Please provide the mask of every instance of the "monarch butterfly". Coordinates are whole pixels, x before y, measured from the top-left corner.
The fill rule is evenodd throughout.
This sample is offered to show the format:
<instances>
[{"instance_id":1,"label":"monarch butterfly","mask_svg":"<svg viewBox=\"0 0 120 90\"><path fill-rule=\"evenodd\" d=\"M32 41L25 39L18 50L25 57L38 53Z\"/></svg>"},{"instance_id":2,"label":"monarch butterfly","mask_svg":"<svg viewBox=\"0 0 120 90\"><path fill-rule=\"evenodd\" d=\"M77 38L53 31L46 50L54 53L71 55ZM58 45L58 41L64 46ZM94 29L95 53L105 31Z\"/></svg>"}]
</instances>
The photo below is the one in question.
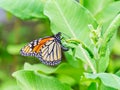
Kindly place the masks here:
<instances>
[{"instance_id":1,"label":"monarch butterfly","mask_svg":"<svg viewBox=\"0 0 120 90\"><path fill-rule=\"evenodd\" d=\"M66 51L69 49L65 47L61 44L61 32L58 32L56 35L48 37L40 38L33 41L29 43L20 50L20 54L24 56L34 56L38 58L41 62L47 65L53 66L59 64L61 62L62 54L62 50L65 51Z\"/></svg>"}]
</instances>

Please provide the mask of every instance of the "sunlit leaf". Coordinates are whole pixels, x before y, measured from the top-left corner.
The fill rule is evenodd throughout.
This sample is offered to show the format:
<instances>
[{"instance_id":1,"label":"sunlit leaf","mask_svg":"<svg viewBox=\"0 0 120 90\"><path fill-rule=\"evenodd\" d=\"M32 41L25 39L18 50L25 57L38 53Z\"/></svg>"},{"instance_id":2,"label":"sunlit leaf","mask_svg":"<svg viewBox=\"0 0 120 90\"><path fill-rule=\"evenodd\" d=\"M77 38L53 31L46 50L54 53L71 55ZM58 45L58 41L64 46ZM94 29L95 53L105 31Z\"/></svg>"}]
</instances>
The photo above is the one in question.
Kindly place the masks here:
<instances>
[{"instance_id":1,"label":"sunlit leaf","mask_svg":"<svg viewBox=\"0 0 120 90\"><path fill-rule=\"evenodd\" d=\"M52 67L41 64L37 64L31 65L29 63L25 63L24 68L24 70L28 70L37 71L41 73L50 74L54 73L63 74L74 76L78 77L82 74L83 70L83 69L79 67L77 68L74 67L66 63L63 63L56 67Z\"/></svg>"},{"instance_id":2,"label":"sunlit leaf","mask_svg":"<svg viewBox=\"0 0 120 90\"><path fill-rule=\"evenodd\" d=\"M98 22L103 24L103 28L102 32L105 32L108 27L113 19L117 16L118 13L119 15L120 10L119 5L120 7L120 1L115 1L117 2L114 2L108 5L100 12L96 15L96 18Z\"/></svg>"},{"instance_id":3,"label":"sunlit leaf","mask_svg":"<svg viewBox=\"0 0 120 90\"><path fill-rule=\"evenodd\" d=\"M91 11L93 15L95 15L101 11L103 11L101 10L109 4L113 2L113 0L100 0L102 1L98 0L95 0L91 2L91 0L84 0L83 3L84 6Z\"/></svg>"},{"instance_id":4,"label":"sunlit leaf","mask_svg":"<svg viewBox=\"0 0 120 90\"><path fill-rule=\"evenodd\" d=\"M34 71L22 70L20 71L16 71L18 72L13 73L13 76L17 79L18 83L20 86L22 90L71 90L70 86L63 84L58 80L56 78L50 77L40 74L39 75L34 73Z\"/></svg>"},{"instance_id":5,"label":"sunlit leaf","mask_svg":"<svg viewBox=\"0 0 120 90\"><path fill-rule=\"evenodd\" d=\"M59 32L65 33L67 35L72 38L74 38L83 42L87 47L88 48L92 51L93 51L93 46L90 40L90 39L89 35L90 31L88 27L88 24L92 24L95 28L97 25L97 24L94 18L92 17L90 12L75 1L73 0L63 0L65 1L57 0L49 0L46 4L44 13L45 13L46 16L48 16L51 22L51 28L54 33ZM75 53L80 55L76 55L78 59L79 58L83 60L86 60L85 56L84 58L84 53L82 51L80 46L77 47L80 49L76 49L76 52L78 51L79 53ZM92 63L90 66L94 67ZM89 60L90 63L93 62ZM89 58L89 53L88 56ZM88 53L87 51L86 53Z\"/></svg>"},{"instance_id":6,"label":"sunlit leaf","mask_svg":"<svg viewBox=\"0 0 120 90\"><path fill-rule=\"evenodd\" d=\"M85 73L85 77L90 79L94 79L99 78L104 85L110 87L117 89L120 89L120 77L119 77L116 75L108 73L104 73L94 74Z\"/></svg>"},{"instance_id":7,"label":"sunlit leaf","mask_svg":"<svg viewBox=\"0 0 120 90\"><path fill-rule=\"evenodd\" d=\"M43 13L44 3L47 1L43 0L24 0L26 1L22 0L0 0L0 7L4 9L9 12L10 12L14 15L22 19L38 18L45 18L44 14Z\"/></svg>"},{"instance_id":8,"label":"sunlit leaf","mask_svg":"<svg viewBox=\"0 0 120 90\"><path fill-rule=\"evenodd\" d=\"M54 33L59 32L60 32L64 33L72 38L74 38L78 39L83 42L85 42L83 43L89 47L91 47L91 45L89 35L90 29L89 31L88 24L92 24L95 28L97 24L95 20L91 15L89 11L83 7L73 0L63 0L65 1L57 0L50 0L46 3L45 10L45 16L46 14L49 18L51 22L51 28ZM69 9L72 8L73 10Z\"/></svg>"},{"instance_id":9,"label":"sunlit leaf","mask_svg":"<svg viewBox=\"0 0 120 90\"><path fill-rule=\"evenodd\" d=\"M103 85L103 83L101 83L100 88L100 90L118 90L114 88L113 88Z\"/></svg>"},{"instance_id":10,"label":"sunlit leaf","mask_svg":"<svg viewBox=\"0 0 120 90\"><path fill-rule=\"evenodd\" d=\"M120 25L120 14L118 14L113 20L110 24L108 28L107 28L105 33L103 35L102 40L101 44L102 42L100 50L101 59L100 60L99 66L103 65L103 67L101 67L100 67L102 71L104 71L106 69L109 62L109 55L112 48L115 36L117 29ZM102 68L103 68L105 69L102 70Z\"/></svg>"}]
</instances>

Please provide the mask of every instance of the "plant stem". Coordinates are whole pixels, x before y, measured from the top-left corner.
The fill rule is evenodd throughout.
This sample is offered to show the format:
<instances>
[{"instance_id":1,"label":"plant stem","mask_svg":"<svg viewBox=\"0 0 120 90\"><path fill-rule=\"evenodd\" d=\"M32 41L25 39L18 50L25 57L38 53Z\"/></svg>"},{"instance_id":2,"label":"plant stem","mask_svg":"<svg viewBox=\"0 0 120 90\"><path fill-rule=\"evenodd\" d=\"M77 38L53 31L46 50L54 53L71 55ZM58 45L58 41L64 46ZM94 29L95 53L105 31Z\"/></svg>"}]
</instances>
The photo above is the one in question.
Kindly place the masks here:
<instances>
[{"instance_id":1,"label":"plant stem","mask_svg":"<svg viewBox=\"0 0 120 90\"><path fill-rule=\"evenodd\" d=\"M67 42L70 42L78 44L80 49L81 49L82 52L84 56L88 63L88 64L95 75L96 71L93 65L90 60L86 54L85 49L84 51L85 48L88 49L82 42L76 39L69 39L71 40L67 40ZM84 46L84 50L83 48Z\"/></svg>"},{"instance_id":2,"label":"plant stem","mask_svg":"<svg viewBox=\"0 0 120 90\"><path fill-rule=\"evenodd\" d=\"M95 59L96 67L96 72L99 73L99 59Z\"/></svg>"},{"instance_id":3,"label":"plant stem","mask_svg":"<svg viewBox=\"0 0 120 90\"><path fill-rule=\"evenodd\" d=\"M98 74L99 70L99 62L100 58L98 52L98 48L96 47L94 47L94 53L96 66L96 71Z\"/></svg>"},{"instance_id":4,"label":"plant stem","mask_svg":"<svg viewBox=\"0 0 120 90\"><path fill-rule=\"evenodd\" d=\"M96 74L96 69L95 68L86 54L85 50L83 49L81 44L79 44L79 48L80 48L84 56L88 63L88 64L93 72L93 74Z\"/></svg>"}]
</instances>

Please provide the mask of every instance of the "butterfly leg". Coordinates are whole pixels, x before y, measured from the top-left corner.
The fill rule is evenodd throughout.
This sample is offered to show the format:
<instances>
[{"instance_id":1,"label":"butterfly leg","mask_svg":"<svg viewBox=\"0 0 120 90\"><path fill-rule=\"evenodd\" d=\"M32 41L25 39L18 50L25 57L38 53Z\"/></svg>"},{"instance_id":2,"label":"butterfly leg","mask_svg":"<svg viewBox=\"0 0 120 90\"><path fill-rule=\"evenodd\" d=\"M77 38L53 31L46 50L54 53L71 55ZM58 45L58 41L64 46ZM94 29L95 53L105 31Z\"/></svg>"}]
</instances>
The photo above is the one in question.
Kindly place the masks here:
<instances>
[{"instance_id":1,"label":"butterfly leg","mask_svg":"<svg viewBox=\"0 0 120 90\"><path fill-rule=\"evenodd\" d=\"M62 50L64 51L68 51L69 49L70 48L64 47L62 44L61 46Z\"/></svg>"}]
</instances>

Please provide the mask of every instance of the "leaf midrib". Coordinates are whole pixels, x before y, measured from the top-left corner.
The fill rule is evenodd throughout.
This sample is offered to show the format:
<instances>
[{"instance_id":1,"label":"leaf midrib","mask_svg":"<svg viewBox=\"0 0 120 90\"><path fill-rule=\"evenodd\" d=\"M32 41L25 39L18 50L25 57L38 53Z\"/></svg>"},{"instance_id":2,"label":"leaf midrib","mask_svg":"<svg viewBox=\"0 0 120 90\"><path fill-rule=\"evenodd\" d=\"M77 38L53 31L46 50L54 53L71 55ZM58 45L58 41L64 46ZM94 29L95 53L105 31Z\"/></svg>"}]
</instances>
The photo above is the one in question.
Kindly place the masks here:
<instances>
[{"instance_id":1,"label":"leaf midrib","mask_svg":"<svg viewBox=\"0 0 120 90\"><path fill-rule=\"evenodd\" d=\"M61 11L60 7L56 1L54 0L54 5L55 3L56 7L60 13L60 14L62 17L64 21L68 28L68 29L71 33L73 37L73 38L77 39L77 38L74 32L72 31L74 31L70 26L67 20L64 16L66 16L62 13L62 9ZM82 49L82 52L88 64L93 72L94 73L96 73L95 67L94 66L91 62L87 55L86 54L85 50L83 50L81 45L79 45L79 48Z\"/></svg>"},{"instance_id":2,"label":"leaf midrib","mask_svg":"<svg viewBox=\"0 0 120 90\"><path fill-rule=\"evenodd\" d=\"M118 79L116 79L113 74L110 75L114 78L112 79L115 79L116 83L118 83L119 87L120 85L120 83Z\"/></svg>"},{"instance_id":3,"label":"leaf midrib","mask_svg":"<svg viewBox=\"0 0 120 90\"><path fill-rule=\"evenodd\" d=\"M68 29L72 34L75 39L76 37L76 36L69 24L67 20L64 16L65 16L62 12L57 2L55 0L54 2L55 4L60 13L60 14L62 17L64 21L68 28Z\"/></svg>"}]
</instances>

